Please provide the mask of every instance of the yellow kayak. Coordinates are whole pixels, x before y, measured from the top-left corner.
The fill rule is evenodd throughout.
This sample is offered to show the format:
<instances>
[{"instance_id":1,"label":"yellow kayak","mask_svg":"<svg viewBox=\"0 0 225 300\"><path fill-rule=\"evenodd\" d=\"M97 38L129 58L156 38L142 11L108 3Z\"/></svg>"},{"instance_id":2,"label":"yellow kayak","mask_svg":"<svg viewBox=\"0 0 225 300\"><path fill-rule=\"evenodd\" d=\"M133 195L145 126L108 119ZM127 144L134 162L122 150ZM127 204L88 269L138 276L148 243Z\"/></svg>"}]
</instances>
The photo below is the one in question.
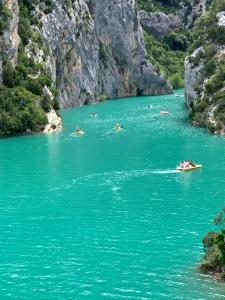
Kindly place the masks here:
<instances>
[{"instance_id":1,"label":"yellow kayak","mask_svg":"<svg viewBox=\"0 0 225 300\"><path fill-rule=\"evenodd\" d=\"M176 170L181 171L189 171L201 168L202 166L203 165L196 164L193 168L193 166L186 168L177 167Z\"/></svg>"},{"instance_id":2,"label":"yellow kayak","mask_svg":"<svg viewBox=\"0 0 225 300\"><path fill-rule=\"evenodd\" d=\"M81 136L85 134L85 132L84 131L81 131L73 133L77 136Z\"/></svg>"},{"instance_id":3,"label":"yellow kayak","mask_svg":"<svg viewBox=\"0 0 225 300\"><path fill-rule=\"evenodd\" d=\"M112 128L116 131L121 131L122 130L121 126L120 128Z\"/></svg>"}]
</instances>

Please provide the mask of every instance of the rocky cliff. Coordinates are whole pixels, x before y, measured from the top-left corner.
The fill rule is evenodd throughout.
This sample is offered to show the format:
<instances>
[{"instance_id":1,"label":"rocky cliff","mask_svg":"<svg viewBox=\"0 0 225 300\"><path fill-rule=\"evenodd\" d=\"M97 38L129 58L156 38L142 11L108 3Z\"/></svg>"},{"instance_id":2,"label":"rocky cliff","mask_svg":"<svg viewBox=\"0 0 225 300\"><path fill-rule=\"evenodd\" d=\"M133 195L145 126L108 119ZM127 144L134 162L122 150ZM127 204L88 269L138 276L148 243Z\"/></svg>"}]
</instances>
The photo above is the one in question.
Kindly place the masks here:
<instances>
[{"instance_id":1,"label":"rocky cliff","mask_svg":"<svg viewBox=\"0 0 225 300\"><path fill-rule=\"evenodd\" d=\"M157 73L153 65L148 62L146 55L140 23L138 14L135 7L135 1L115 0L95 0L66 1L58 0L54 2L54 8L51 14L42 14L41 20L43 24L41 32L49 49L51 70L59 90L61 107L66 107L75 106L97 101L104 96L111 98L124 96L145 95L150 95L166 93L171 93L171 87L162 75ZM36 15L41 10L36 7Z\"/></svg>"},{"instance_id":2,"label":"rocky cliff","mask_svg":"<svg viewBox=\"0 0 225 300\"><path fill-rule=\"evenodd\" d=\"M189 45L190 35L188 28L189 23L188 16L192 11L192 7L189 0L181 1L174 0L168 1L158 0L160 1L150 0L138 0L138 6L141 25L144 31L145 43L149 60L158 66L157 67L170 81L174 89L180 88L184 88L184 60L186 55L186 51Z\"/></svg>"},{"instance_id":3,"label":"rocky cliff","mask_svg":"<svg viewBox=\"0 0 225 300\"><path fill-rule=\"evenodd\" d=\"M186 58L185 65L185 75L186 96L187 104L191 111L191 117L193 125L204 126L214 133L225 135L225 106L224 101L225 93L224 89L225 71L225 24L224 19L225 3L221 0L214 0L209 6L210 2L203 1L202 6L202 15L195 25L193 33L193 44L190 50L190 55Z\"/></svg>"},{"instance_id":4,"label":"rocky cliff","mask_svg":"<svg viewBox=\"0 0 225 300\"><path fill-rule=\"evenodd\" d=\"M2 68L3 62L7 60L9 61L14 65L16 64L19 44L20 40L18 32L19 16L19 8L18 1L16 0L5 0L3 1L2 12L2 19L3 24L1 30L2 33L0 37L0 82L2 85Z\"/></svg>"},{"instance_id":5,"label":"rocky cliff","mask_svg":"<svg viewBox=\"0 0 225 300\"><path fill-rule=\"evenodd\" d=\"M149 33L153 34L156 38L161 38L161 39L168 35L168 33L172 31L174 29L180 28L182 26L182 22L178 15L172 14L166 14L162 12L159 11L155 12L146 12L145 10L141 10L139 13L141 21L141 25L143 29Z\"/></svg>"},{"instance_id":6,"label":"rocky cliff","mask_svg":"<svg viewBox=\"0 0 225 300\"><path fill-rule=\"evenodd\" d=\"M0 99L0 135L19 134L26 132L57 130L62 125L52 110L86 104L108 98L139 95L153 95L173 92L170 84L154 65L148 61L143 39L142 30L136 5L135 0L56 0L52 1L46 0L27 1L23 0L1 0L0 5ZM55 124L48 125L55 119Z\"/></svg>"}]
</instances>

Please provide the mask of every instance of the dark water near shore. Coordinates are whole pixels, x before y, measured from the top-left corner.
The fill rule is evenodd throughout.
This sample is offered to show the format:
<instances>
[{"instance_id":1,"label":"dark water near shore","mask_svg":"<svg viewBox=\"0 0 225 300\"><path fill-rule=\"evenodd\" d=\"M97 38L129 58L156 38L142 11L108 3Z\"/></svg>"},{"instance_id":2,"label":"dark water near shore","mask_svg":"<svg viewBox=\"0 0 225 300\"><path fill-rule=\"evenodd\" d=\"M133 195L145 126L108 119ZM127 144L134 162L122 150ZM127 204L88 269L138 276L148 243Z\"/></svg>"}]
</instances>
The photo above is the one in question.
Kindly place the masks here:
<instances>
[{"instance_id":1,"label":"dark water near shore","mask_svg":"<svg viewBox=\"0 0 225 300\"><path fill-rule=\"evenodd\" d=\"M0 227L1 231L0 246L0 299L129 299L133 300L162 299L225 299L225 285L214 282L207 277L199 274L196 267L203 254L201 239L212 227L209 220L225 205L225 139L209 135L203 130L189 127L182 92L180 96L144 97L111 101L95 106L89 106L63 112L64 130L61 134L41 135L0 140ZM180 173L173 170L182 159L191 159L204 165L203 169L188 173ZM82 138L76 138L70 135L78 124L87 132ZM116 122L122 123L126 130L116 133L111 129ZM169 116L160 116L159 111L165 109L170 111ZM94 119L89 118L89 113L94 110L98 113L98 117ZM143 109L149 104L154 105L151 110Z\"/></svg>"}]
</instances>

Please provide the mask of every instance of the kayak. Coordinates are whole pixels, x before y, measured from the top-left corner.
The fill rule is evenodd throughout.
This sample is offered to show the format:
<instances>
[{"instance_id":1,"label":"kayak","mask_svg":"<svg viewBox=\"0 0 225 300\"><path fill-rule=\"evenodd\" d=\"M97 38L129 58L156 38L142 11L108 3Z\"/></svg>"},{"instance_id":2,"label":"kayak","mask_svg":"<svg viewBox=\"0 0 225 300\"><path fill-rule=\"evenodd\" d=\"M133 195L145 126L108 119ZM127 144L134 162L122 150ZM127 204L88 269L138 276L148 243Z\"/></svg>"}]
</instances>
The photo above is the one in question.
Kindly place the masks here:
<instances>
[{"instance_id":1,"label":"kayak","mask_svg":"<svg viewBox=\"0 0 225 300\"><path fill-rule=\"evenodd\" d=\"M74 135L78 137L78 136L82 136L86 133L83 131L79 131L81 132L75 132Z\"/></svg>"},{"instance_id":2,"label":"kayak","mask_svg":"<svg viewBox=\"0 0 225 300\"><path fill-rule=\"evenodd\" d=\"M114 127L113 129L116 131L120 131L124 129L121 127L117 127L119 128Z\"/></svg>"},{"instance_id":3,"label":"kayak","mask_svg":"<svg viewBox=\"0 0 225 300\"><path fill-rule=\"evenodd\" d=\"M189 171L201 168L203 166L201 165L196 164L193 168L193 166L191 167L185 168L177 167L176 170L181 171Z\"/></svg>"},{"instance_id":4,"label":"kayak","mask_svg":"<svg viewBox=\"0 0 225 300\"><path fill-rule=\"evenodd\" d=\"M146 109L152 109L154 107L151 105L149 105L144 108Z\"/></svg>"},{"instance_id":5,"label":"kayak","mask_svg":"<svg viewBox=\"0 0 225 300\"><path fill-rule=\"evenodd\" d=\"M97 114L90 114L91 119L92 118L96 118L97 116Z\"/></svg>"},{"instance_id":6,"label":"kayak","mask_svg":"<svg viewBox=\"0 0 225 300\"><path fill-rule=\"evenodd\" d=\"M161 111L160 114L163 115L168 115L170 113L166 111Z\"/></svg>"}]
</instances>

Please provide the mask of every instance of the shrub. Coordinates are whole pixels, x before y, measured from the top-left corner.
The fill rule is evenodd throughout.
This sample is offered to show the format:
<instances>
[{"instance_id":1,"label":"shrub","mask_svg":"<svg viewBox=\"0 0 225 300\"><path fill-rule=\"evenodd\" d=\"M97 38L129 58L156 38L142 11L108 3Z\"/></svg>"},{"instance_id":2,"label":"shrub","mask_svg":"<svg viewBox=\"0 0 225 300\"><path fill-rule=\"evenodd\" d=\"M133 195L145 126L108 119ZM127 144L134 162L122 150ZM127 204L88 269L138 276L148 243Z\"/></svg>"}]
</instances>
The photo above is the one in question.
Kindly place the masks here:
<instances>
[{"instance_id":1,"label":"shrub","mask_svg":"<svg viewBox=\"0 0 225 300\"><path fill-rule=\"evenodd\" d=\"M202 272L207 273L213 273L220 277L221 279L225 279L225 273L224 269L225 265L225 242L224 244L225 236L225 231L222 226L221 231L217 232L209 232L203 240L205 255L202 262L199 267ZM225 219L224 218L224 214L225 210L223 208L222 212L215 217L213 223L216 225L223 226L224 224Z\"/></svg>"},{"instance_id":2,"label":"shrub","mask_svg":"<svg viewBox=\"0 0 225 300\"><path fill-rule=\"evenodd\" d=\"M54 9L54 5L51 0L45 0L45 3L46 7L44 11L45 14L47 14L51 13Z\"/></svg>"},{"instance_id":3,"label":"shrub","mask_svg":"<svg viewBox=\"0 0 225 300\"><path fill-rule=\"evenodd\" d=\"M197 124L199 126L205 126L205 123L206 119L205 114L198 112L192 112L191 118L193 123Z\"/></svg>"},{"instance_id":4,"label":"shrub","mask_svg":"<svg viewBox=\"0 0 225 300\"><path fill-rule=\"evenodd\" d=\"M51 108L51 100L50 96L46 93L44 93L41 97L41 101L40 103L42 108L45 112L49 112Z\"/></svg>"},{"instance_id":5,"label":"shrub","mask_svg":"<svg viewBox=\"0 0 225 300\"><path fill-rule=\"evenodd\" d=\"M100 102L103 102L107 100L107 96L105 95L101 95L100 98Z\"/></svg>"},{"instance_id":6,"label":"shrub","mask_svg":"<svg viewBox=\"0 0 225 300\"><path fill-rule=\"evenodd\" d=\"M38 131L42 128L47 124L47 120L44 112L41 107L37 106L38 98L33 95L33 94L22 87L18 87L11 89L4 87L0 87L0 136L20 134L25 132L28 128L33 131Z\"/></svg>"},{"instance_id":7,"label":"shrub","mask_svg":"<svg viewBox=\"0 0 225 300\"><path fill-rule=\"evenodd\" d=\"M177 74L172 75L169 79L174 89L182 88L184 85L184 81L181 75L182 74L177 73Z\"/></svg>"},{"instance_id":8,"label":"shrub","mask_svg":"<svg viewBox=\"0 0 225 300\"><path fill-rule=\"evenodd\" d=\"M33 94L38 95L42 95L43 91L43 87L42 86L38 81L37 79L33 79L28 77L28 78L25 83L25 85L26 89L33 93Z\"/></svg>"},{"instance_id":9,"label":"shrub","mask_svg":"<svg viewBox=\"0 0 225 300\"><path fill-rule=\"evenodd\" d=\"M106 64L108 59L108 55L104 46L102 45L100 45L99 50L99 57L101 61L102 61L105 66Z\"/></svg>"},{"instance_id":10,"label":"shrub","mask_svg":"<svg viewBox=\"0 0 225 300\"><path fill-rule=\"evenodd\" d=\"M139 9L144 9L144 10L152 12L153 11L162 11L166 13L170 13L175 11L175 7L176 9L178 7L180 2L177 0L137 0ZM189 4L189 0L184 0L184 2L187 6Z\"/></svg>"},{"instance_id":11,"label":"shrub","mask_svg":"<svg viewBox=\"0 0 225 300\"><path fill-rule=\"evenodd\" d=\"M215 74L216 70L216 63L214 59L209 60L208 62L206 62L204 66L205 76L207 76L207 77L212 75Z\"/></svg>"},{"instance_id":12,"label":"shrub","mask_svg":"<svg viewBox=\"0 0 225 300\"><path fill-rule=\"evenodd\" d=\"M7 63L3 65L3 83L7 86L11 88L16 86L20 84L20 83L23 79L23 75L16 69L14 68L10 62L7 62Z\"/></svg>"},{"instance_id":13,"label":"shrub","mask_svg":"<svg viewBox=\"0 0 225 300\"><path fill-rule=\"evenodd\" d=\"M40 85L43 87L45 86L50 87L52 82L51 77L48 75L43 75L45 74L41 75L37 78L37 79Z\"/></svg>"},{"instance_id":14,"label":"shrub","mask_svg":"<svg viewBox=\"0 0 225 300\"><path fill-rule=\"evenodd\" d=\"M216 116L216 120L222 122L224 125L225 123L225 113L220 113Z\"/></svg>"},{"instance_id":15,"label":"shrub","mask_svg":"<svg viewBox=\"0 0 225 300\"><path fill-rule=\"evenodd\" d=\"M7 28L9 24L10 19L12 18L12 14L10 10L4 5L1 2L0 5L0 34L2 35Z\"/></svg>"},{"instance_id":16,"label":"shrub","mask_svg":"<svg viewBox=\"0 0 225 300\"><path fill-rule=\"evenodd\" d=\"M60 106L58 101L55 97L54 100L52 102L53 109L57 111L60 109Z\"/></svg>"},{"instance_id":17,"label":"shrub","mask_svg":"<svg viewBox=\"0 0 225 300\"><path fill-rule=\"evenodd\" d=\"M20 1L20 6L19 21L18 32L20 37L23 44L23 45L27 45L31 36L31 26L29 16L28 8L23 3L23 1ZM30 1L27 1L27 6L29 2Z\"/></svg>"},{"instance_id":18,"label":"shrub","mask_svg":"<svg viewBox=\"0 0 225 300\"><path fill-rule=\"evenodd\" d=\"M194 106L194 110L195 112L199 112L201 113L205 111L208 105L204 100L199 101L201 102L196 102L196 104Z\"/></svg>"},{"instance_id":19,"label":"shrub","mask_svg":"<svg viewBox=\"0 0 225 300\"><path fill-rule=\"evenodd\" d=\"M208 80L205 85L205 88L206 92L210 94L214 92L215 88L215 86L213 80Z\"/></svg>"},{"instance_id":20,"label":"shrub","mask_svg":"<svg viewBox=\"0 0 225 300\"><path fill-rule=\"evenodd\" d=\"M177 31L172 31L164 38L164 42L168 45L171 50L175 51L179 50L182 51L186 51L188 46L188 39L186 35Z\"/></svg>"},{"instance_id":21,"label":"shrub","mask_svg":"<svg viewBox=\"0 0 225 300\"><path fill-rule=\"evenodd\" d=\"M162 41L158 40L152 35L145 32L144 33L146 49L148 54L148 58L155 66L156 64L158 69L162 73L166 75L167 78L169 78L174 88L180 88L184 86L184 65L185 51L172 51L166 42L166 38Z\"/></svg>"}]
</instances>

